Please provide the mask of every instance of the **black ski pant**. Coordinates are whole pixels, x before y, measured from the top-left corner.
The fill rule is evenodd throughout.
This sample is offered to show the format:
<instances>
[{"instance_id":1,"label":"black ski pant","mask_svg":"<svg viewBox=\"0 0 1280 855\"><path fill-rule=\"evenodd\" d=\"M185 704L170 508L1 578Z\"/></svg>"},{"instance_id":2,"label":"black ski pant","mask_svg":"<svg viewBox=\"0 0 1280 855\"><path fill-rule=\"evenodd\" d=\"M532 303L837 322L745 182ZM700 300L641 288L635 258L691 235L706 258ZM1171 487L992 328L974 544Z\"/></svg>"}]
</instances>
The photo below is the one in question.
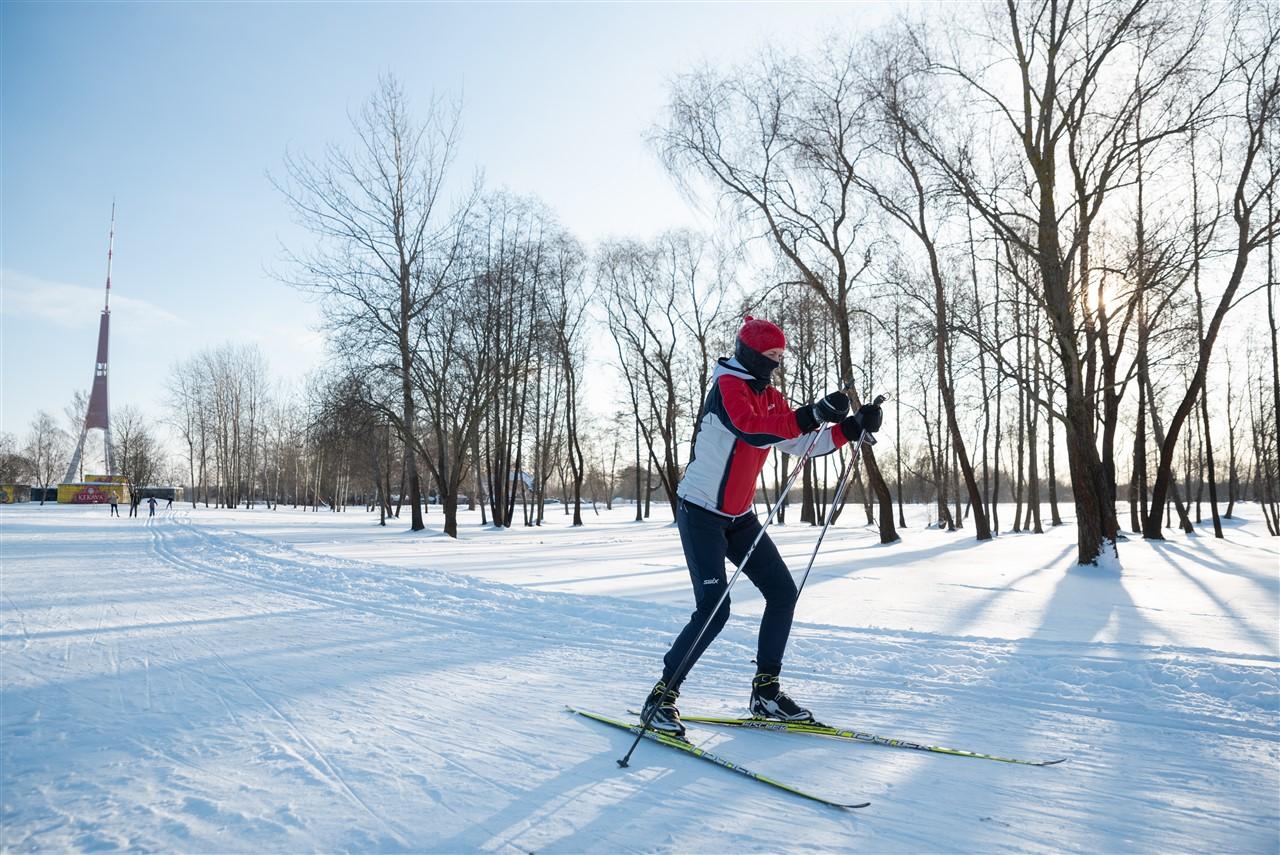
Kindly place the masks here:
<instances>
[{"instance_id":1,"label":"black ski pant","mask_svg":"<svg viewBox=\"0 0 1280 855\"><path fill-rule=\"evenodd\" d=\"M725 559L739 565L762 527L753 511L731 519L680 499L677 512L677 524L694 591L696 609L664 658L663 679L670 685L675 671L691 648L700 630L711 619L687 664L684 677L722 629L730 613L730 598L726 597L719 610L712 616L712 611L724 593L727 580ZM794 581L771 539L765 533L742 572L764 595L765 605L758 636L757 671L779 674L798 595Z\"/></svg>"}]
</instances>

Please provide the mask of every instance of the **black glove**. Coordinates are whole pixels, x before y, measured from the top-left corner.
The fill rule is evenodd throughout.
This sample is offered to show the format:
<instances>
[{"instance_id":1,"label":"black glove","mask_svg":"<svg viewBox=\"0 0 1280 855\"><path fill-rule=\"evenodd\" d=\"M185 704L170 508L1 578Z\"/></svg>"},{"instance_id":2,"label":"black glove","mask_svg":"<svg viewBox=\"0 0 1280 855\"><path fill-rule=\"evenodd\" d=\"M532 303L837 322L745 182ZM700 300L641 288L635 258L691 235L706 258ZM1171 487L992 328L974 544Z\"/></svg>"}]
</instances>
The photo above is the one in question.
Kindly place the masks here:
<instances>
[{"instance_id":1,"label":"black glove","mask_svg":"<svg viewBox=\"0 0 1280 855\"><path fill-rule=\"evenodd\" d=\"M844 392L836 391L829 394L815 403L800 408L796 414L799 427L805 433L815 430L824 422L840 422L847 415L850 404L848 396Z\"/></svg>"},{"instance_id":2,"label":"black glove","mask_svg":"<svg viewBox=\"0 0 1280 855\"><path fill-rule=\"evenodd\" d=\"M858 411L841 422L840 427L848 441L857 441L863 431L873 434L880 429L883 421L883 413L881 407L875 404L864 404Z\"/></svg>"}]
</instances>

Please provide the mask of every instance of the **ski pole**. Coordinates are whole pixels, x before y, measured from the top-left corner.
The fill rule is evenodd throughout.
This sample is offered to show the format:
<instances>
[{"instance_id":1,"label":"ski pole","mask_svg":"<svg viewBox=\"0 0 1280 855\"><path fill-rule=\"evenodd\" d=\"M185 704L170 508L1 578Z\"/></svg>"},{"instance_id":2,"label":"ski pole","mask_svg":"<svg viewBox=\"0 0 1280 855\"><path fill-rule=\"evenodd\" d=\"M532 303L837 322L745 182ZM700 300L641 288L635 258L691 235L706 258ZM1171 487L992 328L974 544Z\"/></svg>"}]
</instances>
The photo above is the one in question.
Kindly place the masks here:
<instances>
[{"instance_id":1,"label":"ski pole","mask_svg":"<svg viewBox=\"0 0 1280 855\"><path fill-rule=\"evenodd\" d=\"M746 565L793 485L798 474L807 463L822 432L821 427L813 432L813 436L787 480L783 489L777 498L765 521L746 554L727 583L724 591L696 636L671 678L658 701L642 719L640 729L626 754L615 762L621 767L626 768L632 755L654 715L666 700L673 685L677 685L683 677L689 661L706 631L729 595L732 587Z\"/></svg>"},{"instance_id":2,"label":"ski pole","mask_svg":"<svg viewBox=\"0 0 1280 855\"><path fill-rule=\"evenodd\" d=\"M857 464L863 444L875 445L876 441L868 431L862 429L852 455L840 477L833 499L828 508L822 529L811 554L797 591L797 600L804 587L824 538L839 506L849 482L850 477ZM874 400L873 405L878 406L886 400L885 395L879 395Z\"/></svg>"}]
</instances>

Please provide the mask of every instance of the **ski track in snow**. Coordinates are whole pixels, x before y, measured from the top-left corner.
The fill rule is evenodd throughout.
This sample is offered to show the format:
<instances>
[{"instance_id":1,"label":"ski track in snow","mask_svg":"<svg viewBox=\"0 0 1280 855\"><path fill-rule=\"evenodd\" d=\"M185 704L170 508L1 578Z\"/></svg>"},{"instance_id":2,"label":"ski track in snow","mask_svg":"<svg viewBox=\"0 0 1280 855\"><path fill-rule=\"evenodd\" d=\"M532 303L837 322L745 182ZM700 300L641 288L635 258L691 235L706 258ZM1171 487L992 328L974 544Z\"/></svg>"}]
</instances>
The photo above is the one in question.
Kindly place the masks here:
<instances>
[{"instance_id":1,"label":"ski track in snow","mask_svg":"<svg viewBox=\"0 0 1280 855\"><path fill-rule=\"evenodd\" d=\"M1168 544L1191 591L1201 589L1218 634L1223 614L1240 614L1239 642L1228 646L1121 640L1091 641L1116 619L1078 608L1111 582L1082 572L1057 584L1041 625L1007 637L799 620L788 651L787 687L829 722L905 739L1031 759L1070 757L1061 767L1031 768L776 733L691 729L696 741L761 773L831 796L870 799L872 807L849 814L781 794L646 742L625 771L614 766L631 737L562 712L565 702L614 714L638 703L656 675L659 656L690 611L640 597L565 592L572 579L525 585L414 566L326 554L269 529L286 514L179 513L112 525L80 508L0 509L4 543L4 594L0 625L3 683L0 848L9 850L573 852L731 851L1274 852L1280 849L1280 701L1274 645L1257 628L1276 625L1276 564L1207 566L1193 545ZM754 601L735 592L735 616L686 683L682 706L692 712L742 714L754 650ZM669 525L574 532L573 547L633 569L640 554L660 568L679 565L679 546ZM965 596L1027 592L1043 561L1016 568L1006 583L947 582ZM839 603L818 580L844 585L829 561L815 572L814 613L830 620ZM552 564L563 539L522 555L527 542L510 540L509 559ZM969 626L992 626L990 601L961 602ZM1051 609L1060 600L1088 631L1073 637ZM857 534L832 531L832 552L857 552ZM424 564L436 543L418 541ZM909 606L920 591L894 592Z\"/></svg>"}]
</instances>

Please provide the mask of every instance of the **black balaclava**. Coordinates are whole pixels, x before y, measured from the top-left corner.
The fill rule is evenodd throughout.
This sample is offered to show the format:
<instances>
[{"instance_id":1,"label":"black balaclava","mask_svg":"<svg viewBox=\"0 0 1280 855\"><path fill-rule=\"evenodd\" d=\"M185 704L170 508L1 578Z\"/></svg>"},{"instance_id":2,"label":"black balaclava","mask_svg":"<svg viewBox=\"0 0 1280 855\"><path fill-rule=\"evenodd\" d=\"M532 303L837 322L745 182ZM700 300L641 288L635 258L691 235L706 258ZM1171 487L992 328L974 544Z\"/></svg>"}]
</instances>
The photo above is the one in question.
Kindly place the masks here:
<instances>
[{"instance_id":1,"label":"black balaclava","mask_svg":"<svg viewBox=\"0 0 1280 855\"><path fill-rule=\"evenodd\" d=\"M740 339L736 339L735 357L738 362L754 379L749 384L754 391L761 392L768 386L773 372L779 367L780 363L771 359L747 345Z\"/></svg>"}]
</instances>

